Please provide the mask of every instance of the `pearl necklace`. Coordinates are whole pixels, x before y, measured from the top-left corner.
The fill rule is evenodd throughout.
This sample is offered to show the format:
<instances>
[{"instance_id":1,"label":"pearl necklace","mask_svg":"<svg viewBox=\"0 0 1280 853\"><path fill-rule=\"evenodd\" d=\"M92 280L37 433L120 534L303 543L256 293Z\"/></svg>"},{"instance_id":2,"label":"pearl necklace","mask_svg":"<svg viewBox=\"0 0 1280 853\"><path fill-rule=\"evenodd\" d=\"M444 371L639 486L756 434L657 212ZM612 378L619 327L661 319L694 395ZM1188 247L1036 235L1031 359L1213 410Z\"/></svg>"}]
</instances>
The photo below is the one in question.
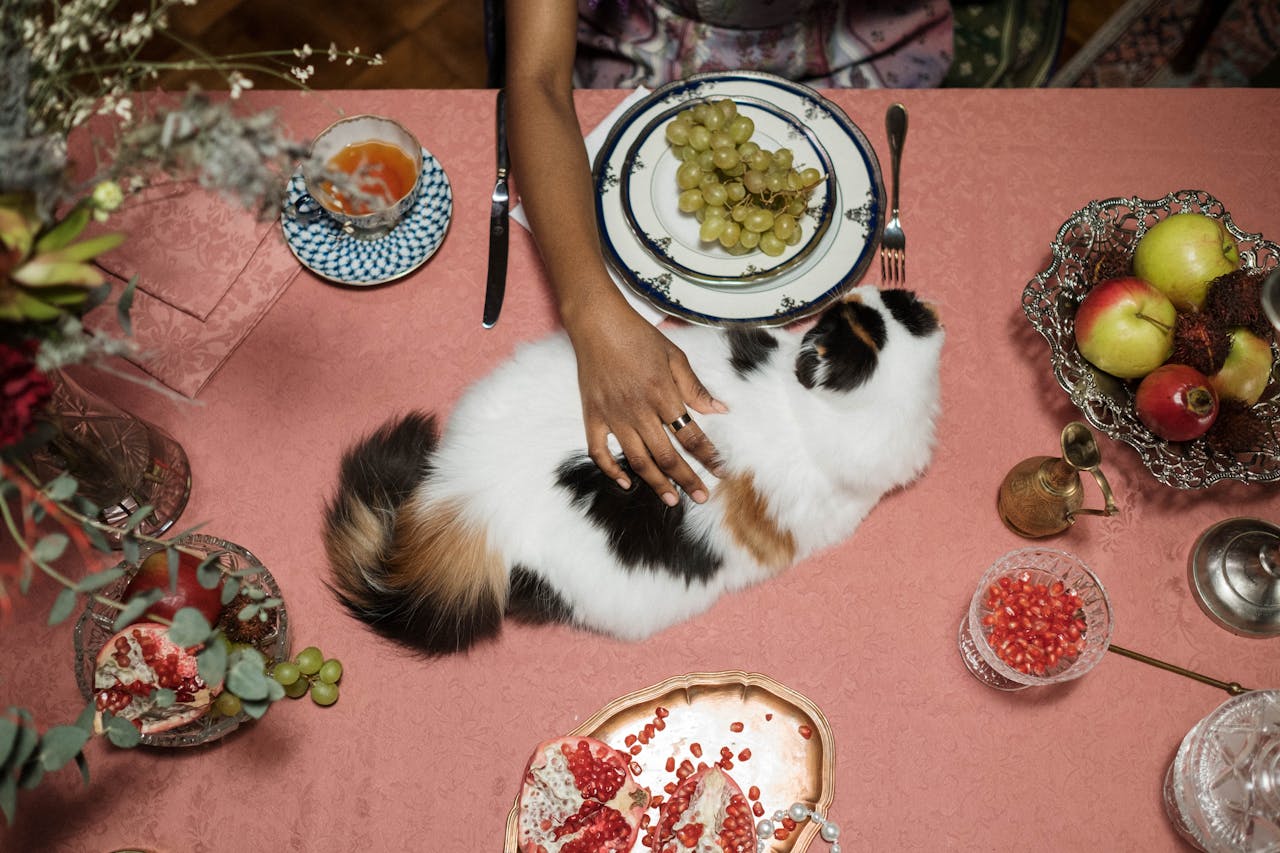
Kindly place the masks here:
<instances>
[{"instance_id":1,"label":"pearl necklace","mask_svg":"<svg viewBox=\"0 0 1280 853\"><path fill-rule=\"evenodd\" d=\"M797 824L807 819L811 819L820 826L820 837L831 844L830 853L841 853L841 847L837 841L840 831L838 824L801 803L797 802L791 805L787 812L775 811L771 819L767 818L761 819L756 826L756 832L758 839L756 846L757 853L766 853L769 841L773 840L777 822L781 822L788 817Z\"/></svg>"}]
</instances>

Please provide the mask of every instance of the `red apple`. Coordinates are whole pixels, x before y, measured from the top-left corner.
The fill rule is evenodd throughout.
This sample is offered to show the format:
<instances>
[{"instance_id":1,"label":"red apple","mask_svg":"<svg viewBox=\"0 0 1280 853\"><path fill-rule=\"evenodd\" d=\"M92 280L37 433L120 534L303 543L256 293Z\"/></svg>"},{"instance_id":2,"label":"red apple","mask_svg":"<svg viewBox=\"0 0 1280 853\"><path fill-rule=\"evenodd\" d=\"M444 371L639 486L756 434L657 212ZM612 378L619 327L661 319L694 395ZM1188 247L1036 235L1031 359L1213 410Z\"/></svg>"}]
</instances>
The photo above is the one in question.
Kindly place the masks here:
<instances>
[{"instance_id":1,"label":"red apple","mask_svg":"<svg viewBox=\"0 0 1280 853\"><path fill-rule=\"evenodd\" d=\"M1145 233L1136 246L1133 262L1134 273L1166 294L1180 311L1199 310L1204 302L1208 286L1213 279L1231 272L1241 266L1237 243L1220 220L1199 213L1181 213L1159 221Z\"/></svg>"},{"instance_id":2,"label":"red apple","mask_svg":"<svg viewBox=\"0 0 1280 853\"><path fill-rule=\"evenodd\" d=\"M156 589L162 590L164 595L149 608L143 619L153 621L158 618L172 620L175 613L184 607L194 607L212 624L217 620L222 610L221 597L221 582L212 589L207 589L200 584L197 575L197 568L203 558L178 551L178 569L176 586L171 586L166 551L160 550L144 559L137 572L126 588L124 596L125 602L139 594Z\"/></svg>"},{"instance_id":3,"label":"red apple","mask_svg":"<svg viewBox=\"0 0 1280 853\"><path fill-rule=\"evenodd\" d=\"M1078 348L1084 357L1101 370L1121 378L1143 377L1166 361L1172 351L1176 309L1166 296L1148 283L1136 277L1124 277L1103 281L1090 290L1078 307L1075 318L1075 331Z\"/></svg>"},{"instance_id":4,"label":"red apple","mask_svg":"<svg viewBox=\"0 0 1280 853\"><path fill-rule=\"evenodd\" d=\"M1244 328L1233 328L1230 333L1230 345L1223 367L1208 379L1220 399L1237 400L1251 406L1260 399L1269 382L1273 360L1271 347L1268 342Z\"/></svg>"},{"instance_id":5,"label":"red apple","mask_svg":"<svg viewBox=\"0 0 1280 853\"><path fill-rule=\"evenodd\" d=\"M1172 363L1161 366L1146 376L1137 388L1135 402L1138 418L1156 435L1168 441L1186 441L1201 437L1212 425L1218 413L1218 398L1207 378L1200 372L1186 365Z\"/></svg>"}]
</instances>

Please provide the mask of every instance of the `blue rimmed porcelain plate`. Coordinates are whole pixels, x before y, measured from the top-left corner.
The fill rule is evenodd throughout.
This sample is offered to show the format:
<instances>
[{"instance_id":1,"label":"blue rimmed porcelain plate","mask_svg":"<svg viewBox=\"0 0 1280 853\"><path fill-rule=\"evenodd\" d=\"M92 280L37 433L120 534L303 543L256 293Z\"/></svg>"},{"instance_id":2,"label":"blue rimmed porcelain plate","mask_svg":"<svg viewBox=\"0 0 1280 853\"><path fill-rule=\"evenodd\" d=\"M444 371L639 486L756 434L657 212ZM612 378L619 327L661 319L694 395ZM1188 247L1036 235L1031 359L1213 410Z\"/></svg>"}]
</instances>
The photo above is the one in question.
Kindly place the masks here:
<instances>
[{"instance_id":1,"label":"blue rimmed porcelain plate","mask_svg":"<svg viewBox=\"0 0 1280 853\"><path fill-rule=\"evenodd\" d=\"M740 71L696 75L664 85L631 106L612 127L594 162L597 221L607 261L625 284L659 310L688 321L708 325L783 325L817 313L858 283L872 260L884 228L886 201L879 160L864 134L839 107L807 87L767 73ZM645 151L648 137L664 131L654 120L682 104L725 98L741 103L769 103L779 115L795 117L815 159L824 154L834 166L823 205L831 205L826 230L815 229L812 245L792 263L744 276L742 271L720 278L701 267L696 275L680 270L654 246L662 248L675 243L670 224L645 225L638 216L635 199L665 199L664 187L647 188L645 182L669 180L657 168L646 168L639 175L632 152ZM792 136L791 130L783 128L776 143Z\"/></svg>"},{"instance_id":2,"label":"blue rimmed porcelain plate","mask_svg":"<svg viewBox=\"0 0 1280 853\"><path fill-rule=\"evenodd\" d=\"M387 233L372 239L359 238L346 233L338 222L323 213L316 202L307 192L301 171L294 174L287 188L288 207L297 211L295 216L287 212L280 218L286 242L298 261L317 275L341 284L368 286L389 282L408 274L425 263L438 248L445 237L452 215L452 193L450 183L440 163L424 148L422 182L416 203L400 222Z\"/></svg>"}]
</instances>

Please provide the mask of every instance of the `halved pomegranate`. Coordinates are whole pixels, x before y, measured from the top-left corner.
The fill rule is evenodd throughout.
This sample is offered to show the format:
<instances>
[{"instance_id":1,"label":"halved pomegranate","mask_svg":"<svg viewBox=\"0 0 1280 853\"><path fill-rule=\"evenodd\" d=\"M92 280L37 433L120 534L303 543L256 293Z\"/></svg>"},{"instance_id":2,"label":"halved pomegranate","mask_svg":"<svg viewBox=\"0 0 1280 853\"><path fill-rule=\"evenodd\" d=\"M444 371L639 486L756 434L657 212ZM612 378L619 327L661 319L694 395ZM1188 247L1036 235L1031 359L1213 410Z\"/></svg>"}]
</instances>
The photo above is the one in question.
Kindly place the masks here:
<instances>
[{"instance_id":1,"label":"halved pomegranate","mask_svg":"<svg viewBox=\"0 0 1280 853\"><path fill-rule=\"evenodd\" d=\"M577 736L548 740L536 748L525 771L519 804L519 853L629 853L635 841L641 821L650 799L649 791L634 780L628 767L629 757L595 738Z\"/></svg>"},{"instance_id":2,"label":"halved pomegranate","mask_svg":"<svg viewBox=\"0 0 1280 853\"><path fill-rule=\"evenodd\" d=\"M653 838L653 853L684 853L691 850L700 853L754 853L756 846L753 815L750 804L734 780L718 766L703 766L681 782L663 804Z\"/></svg>"},{"instance_id":3,"label":"halved pomegranate","mask_svg":"<svg viewBox=\"0 0 1280 853\"><path fill-rule=\"evenodd\" d=\"M96 715L95 728L101 732L103 712L109 711L114 715L130 720L145 734L167 731L197 719L207 712L215 696L221 692L222 684L208 686L199 675L195 650L182 649L167 637L167 625L144 622L130 625L108 640L97 656L94 682ZM155 694L156 688L168 688L175 693L175 700L165 708L158 704Z\"/></svg>"}]
</instances>

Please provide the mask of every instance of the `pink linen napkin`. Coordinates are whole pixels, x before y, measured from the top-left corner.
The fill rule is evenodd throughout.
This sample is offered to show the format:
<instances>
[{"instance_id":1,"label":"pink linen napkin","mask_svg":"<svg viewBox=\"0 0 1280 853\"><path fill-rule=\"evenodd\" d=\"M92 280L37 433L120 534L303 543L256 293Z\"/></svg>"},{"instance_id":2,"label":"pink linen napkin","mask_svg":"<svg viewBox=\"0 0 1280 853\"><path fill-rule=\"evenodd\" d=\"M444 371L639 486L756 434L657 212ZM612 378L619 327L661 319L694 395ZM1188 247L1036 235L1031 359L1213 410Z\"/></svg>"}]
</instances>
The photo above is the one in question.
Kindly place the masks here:
<instances>
[{"instance_id":1,"label":"pink linen napkin","mask_svg":"<svg viewBox=\"0 0 1280 853\"><path fill-rule=\"evenodd\" d=\"M302 269L285 244L277 221L263 222L231 201L187 185L163 184L148 188L113 216L107 227L129 235L122 246L98 260L118 288L136 275L139 283L131 314L134 341L140 350L131 360L157 380L182 394L195 397ZM91 316L92 322L109 322L105 316Z\"/></svg>"}]
</instances>

